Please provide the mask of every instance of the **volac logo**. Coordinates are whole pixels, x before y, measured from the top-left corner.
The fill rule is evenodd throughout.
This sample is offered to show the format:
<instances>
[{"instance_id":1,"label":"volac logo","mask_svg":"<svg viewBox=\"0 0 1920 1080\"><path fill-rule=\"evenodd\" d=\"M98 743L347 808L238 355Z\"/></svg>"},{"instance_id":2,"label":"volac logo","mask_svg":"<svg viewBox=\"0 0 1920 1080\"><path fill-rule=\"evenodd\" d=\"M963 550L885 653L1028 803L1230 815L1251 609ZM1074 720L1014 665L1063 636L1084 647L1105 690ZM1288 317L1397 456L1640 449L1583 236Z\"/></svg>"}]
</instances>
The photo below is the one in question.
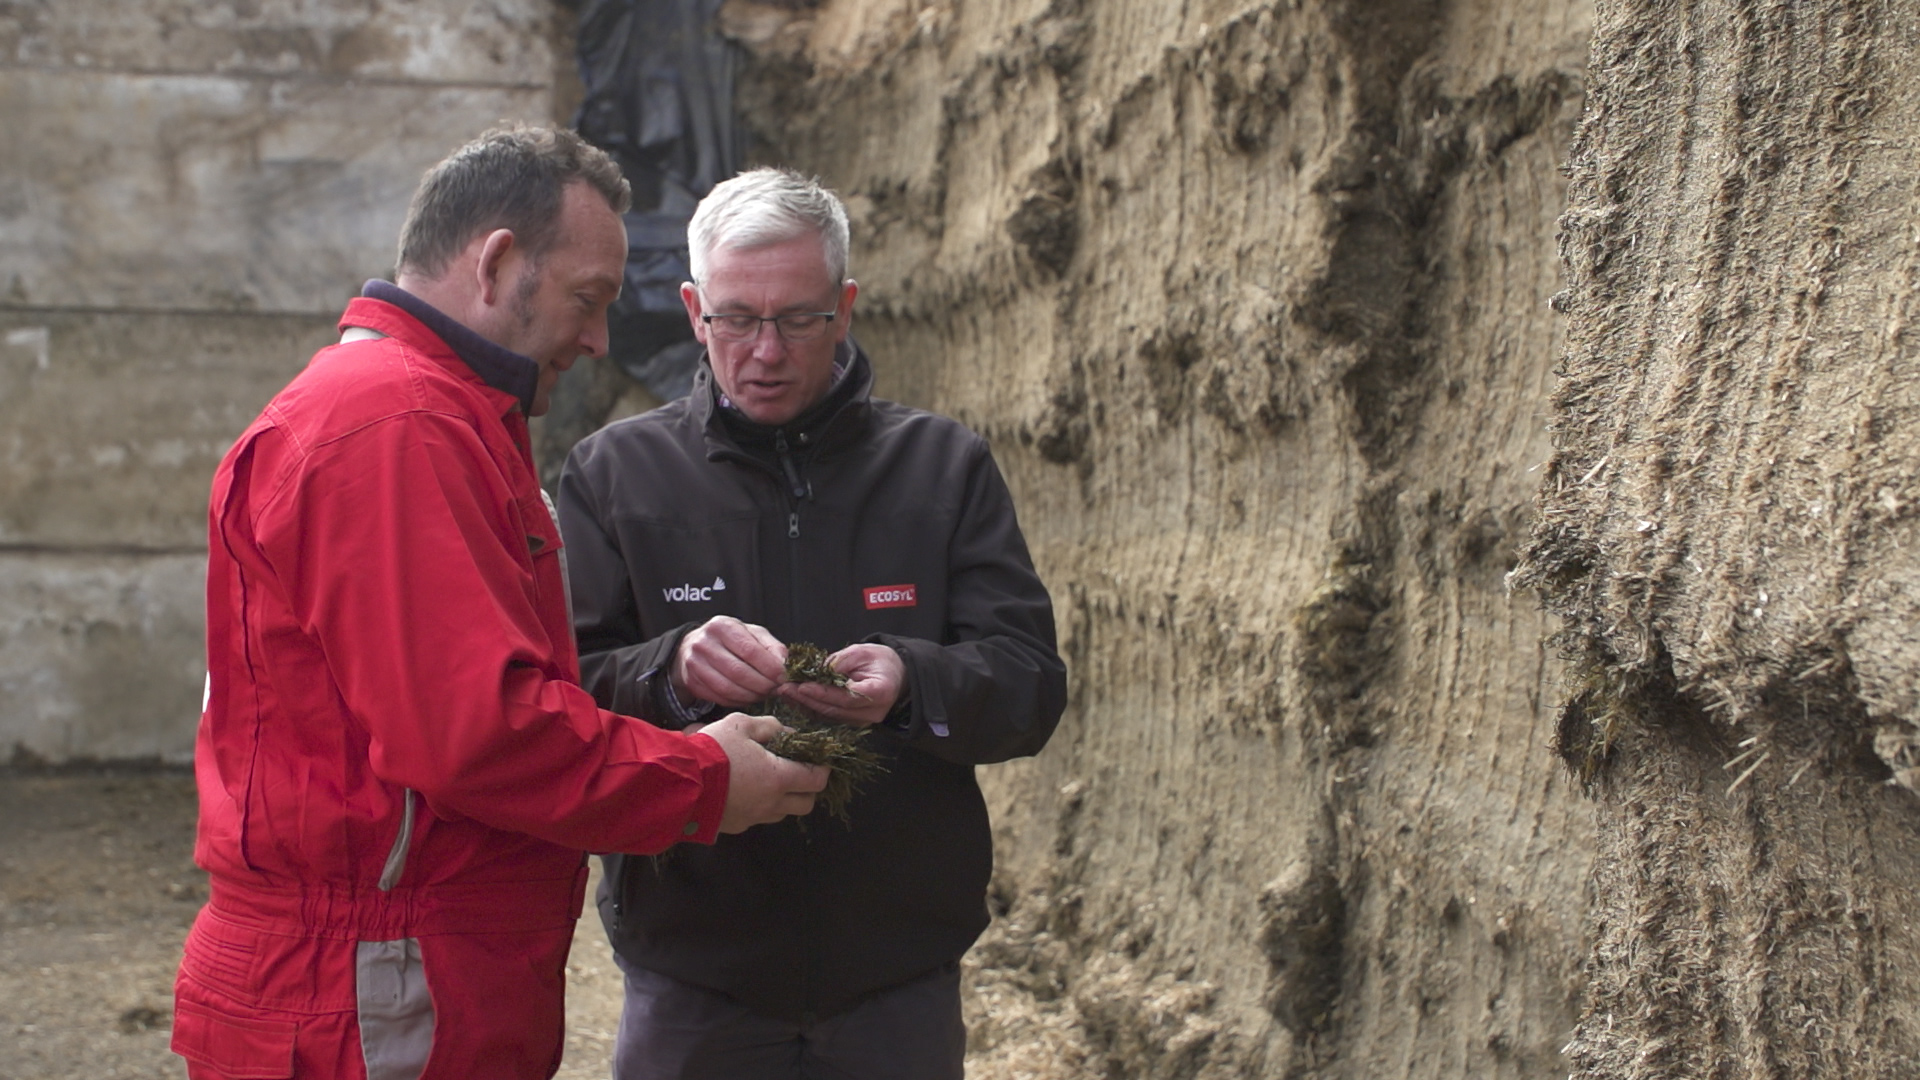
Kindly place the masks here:
<instances>
[{"instance_id":1,"label":"volac logo","mask_svg":"<svg viewBox=\"0 0 1920 1080\"><path fill-rule=\"evenodd\" d=\"M917 587L913 584L903 584L872 587L864 589L865 605L868 610L888 608L913 607L917 605Z\"/></svg>"},{"instance_id":2,"label":"volac logo","mask_svg":"<svg viewBox=\"0 0 1920 1080\"><path fill-rule=\"evenodd\" d=\"M728 587L723 579L717 576L709 587L691 584L661 588L666 602L694 602L711 601L713 592L723 591Z\"/></svg>"}]
</instances>

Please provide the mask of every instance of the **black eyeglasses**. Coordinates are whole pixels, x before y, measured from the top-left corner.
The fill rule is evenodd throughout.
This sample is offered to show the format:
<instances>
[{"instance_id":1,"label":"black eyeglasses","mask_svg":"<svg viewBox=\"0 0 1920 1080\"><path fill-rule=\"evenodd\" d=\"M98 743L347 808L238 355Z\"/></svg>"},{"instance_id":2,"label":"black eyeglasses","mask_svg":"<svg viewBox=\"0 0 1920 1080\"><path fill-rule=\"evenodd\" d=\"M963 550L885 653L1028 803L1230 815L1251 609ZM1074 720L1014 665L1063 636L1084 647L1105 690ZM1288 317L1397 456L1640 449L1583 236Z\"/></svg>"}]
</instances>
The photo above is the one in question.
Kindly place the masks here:
<instances>
[{"instance_id":1,"label":"black eyeglasses","mask_svg":"<svg viewBox=\"0 0 1920 1080\"><path fill-rule=\"evenodd\" d=\"M836 316L836 312L812 312L808 313L792 313L769 317L741 314L702 314L700 317L712 336L722 341L741 342L757 340L763 323L773 322L781 339L790 342L805 342L821 337Z\"/></svg>"}]
</instances>

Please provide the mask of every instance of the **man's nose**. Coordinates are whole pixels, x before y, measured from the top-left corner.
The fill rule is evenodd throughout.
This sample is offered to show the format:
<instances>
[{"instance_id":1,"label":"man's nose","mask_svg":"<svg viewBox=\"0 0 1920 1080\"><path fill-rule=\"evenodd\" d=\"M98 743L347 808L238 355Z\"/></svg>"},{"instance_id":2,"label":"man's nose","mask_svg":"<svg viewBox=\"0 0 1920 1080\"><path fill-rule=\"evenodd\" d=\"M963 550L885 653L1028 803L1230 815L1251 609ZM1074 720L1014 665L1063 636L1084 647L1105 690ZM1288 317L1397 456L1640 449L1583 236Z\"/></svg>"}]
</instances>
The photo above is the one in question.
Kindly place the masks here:
<instances>
[{"instance_id":1,"label":"man's nose","mask_svg":"<svg viewBox=\"0 0 1920 1080\"><path fill-rule=\"evenodd\" d=\"M753 356L757 359L769 362L775 360L784 353L785 343L779 332L777 323L771 320L761 323L751 343Z\"/></svg>"},{"instance_id":2,"label":"man's nose","mask_svg":"<svg viewBox=\"0 0 1920 1080\"><path fill-rule=\"evenodd\" d=\"M607 316L603 313L588 320L579 337L577 343L583 354L597 358L605 355L609 346L610 338L609 326Z\"/></svg>"}]
</instances>

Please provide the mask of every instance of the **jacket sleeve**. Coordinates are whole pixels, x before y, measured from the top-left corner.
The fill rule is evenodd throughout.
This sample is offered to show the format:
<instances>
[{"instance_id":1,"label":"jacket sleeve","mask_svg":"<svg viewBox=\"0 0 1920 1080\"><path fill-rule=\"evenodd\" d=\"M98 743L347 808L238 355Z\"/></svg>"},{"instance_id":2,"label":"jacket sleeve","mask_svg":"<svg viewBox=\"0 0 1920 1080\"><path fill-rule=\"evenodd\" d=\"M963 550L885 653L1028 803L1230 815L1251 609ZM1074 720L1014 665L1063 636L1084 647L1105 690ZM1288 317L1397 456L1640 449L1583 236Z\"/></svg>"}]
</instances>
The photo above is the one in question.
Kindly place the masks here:
<instances>
[{"instance_id":1,"label":"jacket sleeve","mask_svg":"<svg viewBox=\"0 0 1920 1080\"><path fill-rule=\"evenodd\" d=\"M632 583L593 479L577 448L564 467L556 500L560 527L568 555L575 633L580 653L581 685L605 708L641 717L663 728L678 728L682 722L666 701L666 679L680 642L697 624L691 622L651 639L643 640L632 597Z\"/></svg>"},{"instance_id":2,"label":"jacket sleeve","mask_svg":"<svg viewBox=\"0 0 1920 1080\"><path fill-rule=\"evenodd\" d=\"M949 550L947 640L941 642L882 634L869 639L901 652L908 672L909 698L907 738L915 748L960 765L985 764L1037 753L1050 738L1067 701L1065 667L1057 652L1051 601L1031 562L1008 489L983 442L977 442L967 468L963 505Z\"/></svg>"},{"instance_id":3,"label":"jacket sleeve","mask_svg":"<svg viewBox=\"0 0 1920 1080\"><path fill-rule=\"evenodd\" d=\"M723 810L727 784L726 753L709 739L687 738L600 708L571 678L564 642L553 642L542 621L531 544L539 530L476 431L463 417L415 411L383 419L312 452L299 476L270 498L255 532L305 631L318 640L348 712L367 727L370 767L382 780L419 791L435 809L584 850L656 852L686 838L711 842Z\"/></svg>"}]
</instances>

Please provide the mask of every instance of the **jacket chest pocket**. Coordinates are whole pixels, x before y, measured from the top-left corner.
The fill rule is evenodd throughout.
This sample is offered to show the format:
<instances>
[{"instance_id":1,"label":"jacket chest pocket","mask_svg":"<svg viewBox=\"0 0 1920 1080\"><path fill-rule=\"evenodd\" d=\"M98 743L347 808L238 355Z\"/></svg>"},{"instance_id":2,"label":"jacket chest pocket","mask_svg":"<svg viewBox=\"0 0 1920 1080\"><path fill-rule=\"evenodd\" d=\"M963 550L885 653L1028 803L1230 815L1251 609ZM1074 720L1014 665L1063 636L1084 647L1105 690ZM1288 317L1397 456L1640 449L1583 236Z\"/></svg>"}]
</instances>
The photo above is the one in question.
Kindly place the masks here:
<instances>
[{"instance_id":1,"label":"jacket chest pocket","mask_svg":"<svg viewBox=\"0 0 1920 1080\"><path fill-rule=\"evenodd\" d=\"M533 592L532 601L556 646L570 655L573 650L572 625L572 602L566 554L558 529L557 511L550 497L542 488L536 497L523 496L518 501L519 515L532 570ZM553 624L556 617L564 618L564 623Z\"/></svg>"}]
</instances>

